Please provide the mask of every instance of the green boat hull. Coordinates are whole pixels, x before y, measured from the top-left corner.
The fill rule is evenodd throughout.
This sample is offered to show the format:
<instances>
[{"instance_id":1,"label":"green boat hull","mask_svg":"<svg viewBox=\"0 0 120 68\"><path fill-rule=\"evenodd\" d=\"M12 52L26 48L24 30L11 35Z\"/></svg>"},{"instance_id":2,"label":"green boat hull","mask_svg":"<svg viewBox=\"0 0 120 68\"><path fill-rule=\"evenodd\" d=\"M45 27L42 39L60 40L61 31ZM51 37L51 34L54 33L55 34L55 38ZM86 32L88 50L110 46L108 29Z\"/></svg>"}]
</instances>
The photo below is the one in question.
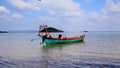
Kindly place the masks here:
<instances>
[{"instance_id":1,"label":"green boat hull","mask_svg":"<svg viewBox=\"0 0 120 68\"><path fill-rule=\"evenodd\" d=\"M84 38L79 38L72 40L61 40L49 39L45 38L43 42L45 44L52 44L65 43L69 43L76 42L80 42L84 41Z\"/></svg>"}]
</instances>

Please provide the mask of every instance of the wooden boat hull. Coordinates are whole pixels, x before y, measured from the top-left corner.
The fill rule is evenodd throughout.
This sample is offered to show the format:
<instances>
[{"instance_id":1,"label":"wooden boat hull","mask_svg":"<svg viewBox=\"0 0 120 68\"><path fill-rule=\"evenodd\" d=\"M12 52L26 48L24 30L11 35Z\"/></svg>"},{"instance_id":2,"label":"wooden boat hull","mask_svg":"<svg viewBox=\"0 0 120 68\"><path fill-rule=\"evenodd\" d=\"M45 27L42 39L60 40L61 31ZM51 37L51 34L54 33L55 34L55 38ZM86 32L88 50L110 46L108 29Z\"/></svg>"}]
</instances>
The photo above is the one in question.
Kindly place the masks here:
<instances>
[{"instance_id":1,"label":"wooden boat hull","mask_svg":"<svg viewBox=\"0 0 120 68\"><path fill-rule=\"evenodd\" d=\"M43 44L53 44L66 43L79 42L85 41L84 40L85 35L82 35L77 38L73 38L65 39L56 39L44 37L42 37L43 41Z\"/></svg>"}]
</instances>

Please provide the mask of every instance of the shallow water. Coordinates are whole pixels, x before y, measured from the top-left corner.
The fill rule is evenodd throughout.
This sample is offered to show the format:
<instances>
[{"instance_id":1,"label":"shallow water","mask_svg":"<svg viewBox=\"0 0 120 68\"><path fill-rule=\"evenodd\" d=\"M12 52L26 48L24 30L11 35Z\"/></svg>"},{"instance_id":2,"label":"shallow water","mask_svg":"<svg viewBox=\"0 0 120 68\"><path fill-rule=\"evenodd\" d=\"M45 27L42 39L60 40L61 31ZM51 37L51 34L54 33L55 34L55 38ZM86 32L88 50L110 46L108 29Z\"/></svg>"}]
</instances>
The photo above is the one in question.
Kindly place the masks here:
<instances>
[{"instance_id":1,"label":"shallow water","mask_svg":"<svg viewBox=\"0 0 120 68\"><path fill-rule=\"evenodd\" d=\"M42 44L41 46L40 43L40 39L37 37L37 33L1 33L0 36L0 68L120 68L120 41L119 43L120 37L120 32L88 32L87 34L86 32L86 37L84 42L73 43L67 44L62 44L48 45L43 48ZM66 32L62 34L64 35L62 36L69 36L81 34L82 33L76 32L77 33L70 32ZM37 40L31 41L31 39L35 39L33 38L38 38ZM55 35L59 35L55 33L52 33L52 35L57 36Z\"/></svg>"}]
</instances>

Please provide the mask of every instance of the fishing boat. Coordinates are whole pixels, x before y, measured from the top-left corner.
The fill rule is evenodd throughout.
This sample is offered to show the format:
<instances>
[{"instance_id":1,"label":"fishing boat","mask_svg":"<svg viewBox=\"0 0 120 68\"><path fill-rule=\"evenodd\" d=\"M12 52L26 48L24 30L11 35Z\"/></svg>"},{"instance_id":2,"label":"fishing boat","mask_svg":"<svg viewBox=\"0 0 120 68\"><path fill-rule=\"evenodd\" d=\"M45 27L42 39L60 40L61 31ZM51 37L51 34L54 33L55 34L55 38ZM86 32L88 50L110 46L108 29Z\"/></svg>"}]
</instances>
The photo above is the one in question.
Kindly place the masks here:
<instances>
[{"instance_id":1,"label":"fishing boat","mask_svg":"<svg viewBox=\"0 0 120 68\"><path fill-rule=\"evenodd\" d=\"M77 36L69 37L62 37L62 34L59 34L57 38L52 36L48 33L47 25L40 25L38 35L39 36L42 38L42 42L44 45L49 44L53 44L66 43L76 42L80 42L84 41L85 35L85 34ZM44 29L46 29L46 31L45 35L44 35L40 32Z\"/></svg>"}]
</instances>

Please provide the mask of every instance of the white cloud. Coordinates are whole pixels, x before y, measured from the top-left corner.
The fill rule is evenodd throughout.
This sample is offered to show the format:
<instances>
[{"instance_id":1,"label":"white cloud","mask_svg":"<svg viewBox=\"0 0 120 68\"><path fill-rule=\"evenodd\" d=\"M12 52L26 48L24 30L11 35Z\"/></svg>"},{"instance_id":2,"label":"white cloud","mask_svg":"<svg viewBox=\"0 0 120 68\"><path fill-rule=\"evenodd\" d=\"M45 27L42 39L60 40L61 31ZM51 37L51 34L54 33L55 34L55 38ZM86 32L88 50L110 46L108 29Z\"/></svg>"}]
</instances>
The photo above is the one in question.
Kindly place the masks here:
<instances>
[{"instance_id":1,"label":"white cloud","mask_svg":"<svg viewBox=\"0 0 120 68\"><path fill-rule=\"evenodd\" d=\"M65 18L69 20L65 21L70 23L69 24L69 25L66 26L74 27L73 31L74 30L78 30L76 29L85 30L93 30L98 31L96 30L104 31L108 31L106 30L111 31L119 31L120 27L119 28L120 24L120 11L119 6L120 8L120 2L114 2L114 0L106 0L105 6L101 9L100 9L99 13L98 11L93 11L85 13L85 11L81 17L77 17L77 16L71 19L72 18Z\"/></svg>"},{"instance_id":2,"label":"white cloud","mask_svg":"<svg viewBox=\"0 0 120 68\"><path fill-rule=\"evenodd\" d=\"M106 0L106 4L104 10L103 8L104 11L115 12L120 12L120 7L119 9L120 5L120 2L114 2L114 0Z\"/></svg>"},{"instance_id":3,"label":"white cloud","mask_svg":"<svg viewBox=\"0 0 120 68\"><path fill-rule=\"evenodd\" d=\"M48 1L46 0L45 7L43 9L47 10L45 11L52 14L52 15L63 16L78 16L82 15L83 12L81 11L80 6L80 5L76 3L71 0L57 0L59 1L51 0Z\"/></svg>"},{"instance_id":4,"label":"white cloud","mask_svg":"<svg viewBox=\"0 0 120 68\"><path fill-rule=\"evenodd\" d=\"M62 25L65 25L66 27L66 24L76 24L74 23L78 24L78 22L83 21L84 13L83 9L82 11L80 5L72 0L57 0L59 1L51 0L47 0L42 3L44 3L44 7L41 8L50 15L47 16L52 16L50 17L54 19L53 23L52 21L51 24L54 23Z\"/></svg>"},{"instance_id":5,"label":"white cloud","mask_svg":"<svg viewBox=\"0 0 120 68\"><path fill-rule=\"evenodd\" d=\"M10 11L6 8L4 6L0 6L0 13L10 13Z\"/></svg>"},{"instance_id":6,"label":"white cloud","mask_svg":"<svg viewBox=\"0 0 120 68\"><path fill-rule=\"evenodd\" d=\"M84 13L83 12L80 7L80 5L76 3L72 0L57 0L59 1L53 0L40 0L42 1L34 0L7 0L5 1L12 5L15 9L17 9L27 11L25 10L30 11L36 10L37 11L41 9L41 10L46 12L51 15L64 16L80 16Z\"/></svg>"},{"instance_id":7,"label":"white cloud","mask_svg":"<svg viewBox=\"0 0 120 68\"><path fill-rule=\"evenodd\" d=\"M8 23L15 22L23 18L23 16L21 14L17 13L11 13L8 9L3 6L0 6L0 22L3 23Z\"/></svg>"},{"instance_id":8,"label":"white cloud","mask_svg":"<svg viewBox=\"0 0 120 68\"><path fill-rule=\"evenodd\" d=\"M108 20L120 23L120 8L119 8L120 6L120 2L114 2L114 0L106 0L106 4L104 8L102 10L103 14Z\"/></svg>"},{"instance_id":9,"label":"white cloud","mask_svg":"<svg viewBox=\"0 0 120 68\"><path fill-rule=\"evenodd\" d=\"M17 13L12 13L14 14L4 14L0 15L0 21L8 23L9 22L10 23L18 21L21 21L22 23L21 19L22 21L23 17L21 14Z\"/></svg>"},{"instance_id":10,"label":"white cloud","mask_svg":"<svg viewBox=\"0 0 120 68\"><path fill-rule=\"evenodd\" d=\"M23 16L22 15L18 13L14 13L14 15L13 13L11 17L18 19L23 18Z\"/></svg>"},{"instance_id":11,"label":"white cloud","mask_svg":"<svg viewBox=\"0 0 120 68\"><path fill-rule=\"evenodd\" d=\"M93 12L95 11L88 13L86 21L90 23L87 24L91 25L89 27L91 26L93 28L89 28L92 29L94 28L95 31L95 29L100 30L106 30L115 31L119 31L118 26L119 28L120 22L120 11L119 6L120 8L120 2L116 2L113 0L106 0L106 4L105 5L101 10L100 12Z\"/></svg>"},{"instance_id":12,"label":"white cloud","mask_svg":"<svg viewBox=\"0 0 120 68\"><path fill-rule=\"evenodd\" d=\"M28 0L6 0L6 2L7 2L13 6L14 7L16 8L14 9L25 10L39 10L40 9L38 5L36 5L37 3L34 4L35 0L33 3L32 1L34 0L28 1L30 0L26 1Z\"/></svg>"}]
</instances>

